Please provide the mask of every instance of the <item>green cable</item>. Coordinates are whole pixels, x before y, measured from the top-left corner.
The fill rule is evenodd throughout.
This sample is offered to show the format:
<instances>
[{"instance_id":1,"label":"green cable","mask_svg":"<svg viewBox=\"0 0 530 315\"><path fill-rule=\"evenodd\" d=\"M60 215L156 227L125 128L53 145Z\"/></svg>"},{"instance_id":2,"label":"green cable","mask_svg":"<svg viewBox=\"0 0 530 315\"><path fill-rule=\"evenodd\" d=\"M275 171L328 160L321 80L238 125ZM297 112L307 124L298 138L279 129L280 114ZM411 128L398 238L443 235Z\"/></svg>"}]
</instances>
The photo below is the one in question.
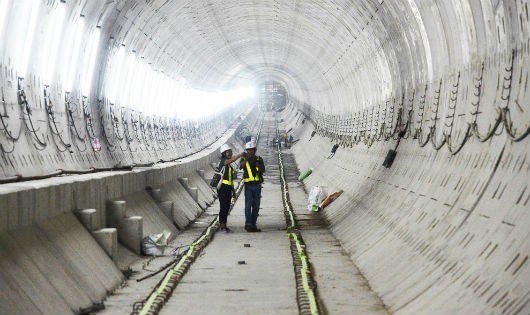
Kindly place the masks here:
<instances>
[{"instance_id":1,"label":"green cable","mask_svg":"<svg viewBox=\"0 0 530 315\"><path fill-rule=\"evenodd\" d=\"M297 235L292 232L288 232L287 235L293 241L295 246L296 246L298 257L302 266L300 274L304 291L309 301L311 315L315 315L319 314L319 311L314 290L310 287L309 282L310 280L308 276L309 272L308 259L304 249ZM288 230L291 231L296 227L296 223L292 209L289 202L287 182L286 184L282 155L278 147L278 153L280 168L280 176L282 184L283 196L283 201L284 207L289 216L289 225Z\"/></svg>"},{"instance_id":2,"label":"green cable","mask_svg":"<svg viewBox=\"0 0 530 315\"><path fill-rule=\"evenodd\" d=\"M175 267L169 270L166 274L163 280L155 291L151 294L149 298L146 302L139 314L142 315L147 315L152 306L153 303L158 296L162 294L166 287L167 287L170 280L174 273L179 271L179 270L186 260L192 255L196 245L202 242L205 238L211 231L211 226L216 224L219 218L216 218L208 228L204 234L197 240L191 244L187 252L180 260Z\"/></svg>"}]
</instances>

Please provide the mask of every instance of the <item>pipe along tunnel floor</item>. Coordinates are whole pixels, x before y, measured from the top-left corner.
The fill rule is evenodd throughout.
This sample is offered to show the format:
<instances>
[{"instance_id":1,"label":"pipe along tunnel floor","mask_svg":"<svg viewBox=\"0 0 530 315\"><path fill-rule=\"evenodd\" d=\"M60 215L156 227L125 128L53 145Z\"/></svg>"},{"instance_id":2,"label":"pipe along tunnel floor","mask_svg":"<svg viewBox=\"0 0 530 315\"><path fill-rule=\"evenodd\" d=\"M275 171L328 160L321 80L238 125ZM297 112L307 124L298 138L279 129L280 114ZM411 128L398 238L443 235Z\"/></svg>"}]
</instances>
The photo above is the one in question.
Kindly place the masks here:
<instances>
[{"instance_id":1,"label":"pipe along tunnel floor","mask_svg":"<svg viewBox=\"0 0 530 315\"><path fill-rule=\"evenodd\" d=\"M297 285L284 211L277 149L269 145L276 132L274 120L266 115L258 146L258 154L264 158L267 171L263 185L261 206L258 226L263 232L251 233L244 231L244 191L240 194L228 218L228 225L233 232L216 231L212 239L190 266L159 313L164 315L175 314L289 314L304 313L298 308ZM316 286L315 291L320 314L387 314L382 302L371 290L368 284L317 213L307 212L307 194L302 183L297 180L299 174L294 158L289 149L282 149L282 158L291 204L297 219ZM151 258L145 257L131 265L132 274L129 280L105 301L105 309L97 314L131 314L134 303L147 299L153 290L164 277L165 271L139 282L137 280L151 274L175 259L171 253L182 253L199 237L217 216L219 205L217 200L200 217L178 235L164 257Z\"/></svg>"}]
</instances>

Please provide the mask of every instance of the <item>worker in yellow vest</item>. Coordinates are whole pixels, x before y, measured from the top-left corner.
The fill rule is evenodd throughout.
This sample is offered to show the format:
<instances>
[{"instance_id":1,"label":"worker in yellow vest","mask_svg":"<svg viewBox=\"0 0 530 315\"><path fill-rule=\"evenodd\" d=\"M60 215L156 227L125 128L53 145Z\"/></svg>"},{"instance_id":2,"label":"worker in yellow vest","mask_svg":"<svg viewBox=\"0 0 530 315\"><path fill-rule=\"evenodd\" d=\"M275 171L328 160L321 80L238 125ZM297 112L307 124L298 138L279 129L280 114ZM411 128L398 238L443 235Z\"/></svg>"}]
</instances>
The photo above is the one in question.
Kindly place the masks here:
<instances>
[{"instance_id":1,"label":"worker in yellow vest","mask_svg":"<svg viewBox=\"0 0 530 315\"><path fill-rule=\"evenodd\" d=\"M246 153L240 161L240 169L242 169L244 173L243 179L245 191L245 230L248 232L262 232L256 225L259 212L263 175L265 172L265 166L262 158L256 155L256 144L253 140L245 144Z\"/></svg>"},{"instance_id":2,"label":"worker in yellow vest","mask_svg":"<svg viewBox=\"0 0 530 315\"><path fill-rule=\"evenodd\" d=\"M234 173L235 172L231 165L234 162L238 159L243 156L244 152L242 152L233 156L232 154L232 150L229 145L223 144L220 149L221 155L221 159L219 163L218 169L221 169L224 165L225 169L223 176L221 185L217 191L220 205L219 218L220 225L219 228L221 231L230 232L232 231L227 227L227 218L230 207L231 200L234 189L233 185Z\"/></svg>"}]
</instances>

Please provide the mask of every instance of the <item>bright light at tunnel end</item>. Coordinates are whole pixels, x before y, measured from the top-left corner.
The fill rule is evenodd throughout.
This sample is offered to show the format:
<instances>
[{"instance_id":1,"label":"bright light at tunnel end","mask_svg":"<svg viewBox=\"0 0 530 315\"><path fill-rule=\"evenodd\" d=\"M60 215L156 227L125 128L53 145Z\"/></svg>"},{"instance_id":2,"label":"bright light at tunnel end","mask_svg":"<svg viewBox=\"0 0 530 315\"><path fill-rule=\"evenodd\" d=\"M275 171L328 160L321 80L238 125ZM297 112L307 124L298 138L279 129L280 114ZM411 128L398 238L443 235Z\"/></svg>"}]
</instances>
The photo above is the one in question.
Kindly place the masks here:
<instances>
[{"instance_id":1,"label":"bright light at tunnel end","mask_svg":"<svg viewBox=\"0 0 530 315\"><path fill-rule=\"evenodd\" d=\"M252 101L255 97L256 93L254 87L240 87L229 90L213 92L207 92L190 89L186 89L180 99L181 104L184 108L179 111L179 119L194 119L213 115L220 112L229 107L244 101Z\"/></svg>"},{"instance_id":2,"label":"bright light at tunnel end","mask_svg":"<svg viewBox=\"0 0 530 315\"><path fill-rule=\"evenodd\" d=\"M140 58L133 52L129 53L123 45L114 51L109 61L104 82L104 96L110 104L117 105L150 115L188 120L199 119L215 115L228 108L247 101L251 102L257 94L255 88L248 86L234 85L232 89L222 90L201 90L200 88L188 86L185 78L177 76L171 76L153 67L144 58ZM93 74L93 70L87 70L86 73ZM91 80L85 80L85 84L90 84ZM83 91L88 91L85 87Z\"/></svg>"}]
</instances>

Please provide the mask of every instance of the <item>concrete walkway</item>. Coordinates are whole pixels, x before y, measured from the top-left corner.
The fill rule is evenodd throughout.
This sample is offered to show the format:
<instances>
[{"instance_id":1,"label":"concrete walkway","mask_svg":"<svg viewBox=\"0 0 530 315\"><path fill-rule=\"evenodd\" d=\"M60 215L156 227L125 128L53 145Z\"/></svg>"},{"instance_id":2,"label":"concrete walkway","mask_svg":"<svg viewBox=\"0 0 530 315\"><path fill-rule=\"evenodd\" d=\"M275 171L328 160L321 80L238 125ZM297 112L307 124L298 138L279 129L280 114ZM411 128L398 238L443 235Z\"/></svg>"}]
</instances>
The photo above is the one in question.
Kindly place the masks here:
<instances>
[{"instance_id":1,"label":"concrete walkway","mask_svg":"<svg viewBox=\"0 0 530 315\"><path fill-rule=\"evenodd\" d=\"M160 315L186 314L296 314L298 310L296 300L296 291L292 260L289 248L289 241L286 237L279 184L266 183L262 192L262 205L257 225L262 229L262 233L249 233L244 230L244 191L240 197L228 219L228 226L232 228L233 233L217 232L213 240L206 248L203 255L196 260L174 292L171 298L161 311Z\"/></svg>"}]
</instances>

